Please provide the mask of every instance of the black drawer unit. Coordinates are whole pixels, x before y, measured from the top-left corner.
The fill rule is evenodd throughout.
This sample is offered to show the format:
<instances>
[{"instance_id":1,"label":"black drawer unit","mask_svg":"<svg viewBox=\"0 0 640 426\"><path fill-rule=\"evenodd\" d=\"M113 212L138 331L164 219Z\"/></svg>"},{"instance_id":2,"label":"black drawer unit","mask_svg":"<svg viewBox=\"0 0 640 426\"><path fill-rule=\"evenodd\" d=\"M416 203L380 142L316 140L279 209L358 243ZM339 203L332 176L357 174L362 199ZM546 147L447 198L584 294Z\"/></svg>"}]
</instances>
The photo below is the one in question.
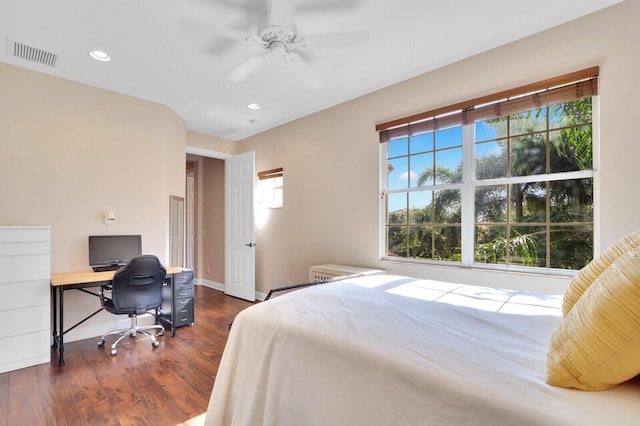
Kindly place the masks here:
<instances>
[{"instance_id":1,"label":"black drawer unit","mask_svg":"<svg viewBox=\"0 0 640 426\"><path fill-rule=\"evenodd\" d=\"M164 327L171 330L174 337L175 335L175 329L181 326L194 324L194 297L193 270L186 269L181 272L173 275L173 277L167 277L163 290L163 299L158 320Z\"/></svg>"}]
</instances>

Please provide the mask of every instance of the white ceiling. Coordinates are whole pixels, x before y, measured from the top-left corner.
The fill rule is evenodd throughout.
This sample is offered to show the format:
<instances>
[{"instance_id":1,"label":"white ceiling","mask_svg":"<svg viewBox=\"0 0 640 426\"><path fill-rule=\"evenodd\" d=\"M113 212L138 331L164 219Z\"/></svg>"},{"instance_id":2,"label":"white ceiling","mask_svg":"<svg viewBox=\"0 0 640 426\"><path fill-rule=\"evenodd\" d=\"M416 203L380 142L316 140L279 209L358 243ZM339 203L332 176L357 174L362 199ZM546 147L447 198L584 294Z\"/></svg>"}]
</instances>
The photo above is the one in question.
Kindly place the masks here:
<instances>
[{"instance_id":1,"label":"white ceiling","mask_svg":"<svg viewBox=\"0 0 640 426\"><path fill-rule=\"evenodd\" d=\"M277 58L272 56L244 81L234 83L226 79L230 72L257 49L255 44L237 39L237 34L253 32L260 21L265 19L271 0L0 0L0 61L98 87L167 105L184 119L188 129L233 140L238 140L459 60L615 4L621 0L392 0L297 0L294 19L299 35L366 31L369 35L368 44L357 48L329 49L310 48L300 53L322 84L310 90ZM14 41L59 55L54 67L13 56ZM96 62L86 54L91 49L106 50L114 59L108 63ZM246 105L255 102L263 107L257 111L249 110Z\"/></svg>"}]
</instances>

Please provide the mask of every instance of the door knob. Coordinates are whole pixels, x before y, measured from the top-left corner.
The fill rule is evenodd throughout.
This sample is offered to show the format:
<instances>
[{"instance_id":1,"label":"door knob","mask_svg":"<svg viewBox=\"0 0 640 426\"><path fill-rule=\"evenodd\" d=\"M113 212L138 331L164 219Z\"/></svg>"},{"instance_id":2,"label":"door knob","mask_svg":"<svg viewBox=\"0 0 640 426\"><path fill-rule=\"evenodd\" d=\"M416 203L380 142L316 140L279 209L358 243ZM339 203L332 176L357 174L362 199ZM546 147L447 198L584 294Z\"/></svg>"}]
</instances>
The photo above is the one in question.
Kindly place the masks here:
<instances>
[{"instance_id":1,"label":"door knob","mask_svg":"<svg viewBox=\"0 0 640 426\"><path fill-rule=\"evenodd\" d=\"M249 244L244 244L244 245L249 247L252 248L250 247L254 247L257 245L254 243L247 243Z\"/></svg>"}]
</instances>

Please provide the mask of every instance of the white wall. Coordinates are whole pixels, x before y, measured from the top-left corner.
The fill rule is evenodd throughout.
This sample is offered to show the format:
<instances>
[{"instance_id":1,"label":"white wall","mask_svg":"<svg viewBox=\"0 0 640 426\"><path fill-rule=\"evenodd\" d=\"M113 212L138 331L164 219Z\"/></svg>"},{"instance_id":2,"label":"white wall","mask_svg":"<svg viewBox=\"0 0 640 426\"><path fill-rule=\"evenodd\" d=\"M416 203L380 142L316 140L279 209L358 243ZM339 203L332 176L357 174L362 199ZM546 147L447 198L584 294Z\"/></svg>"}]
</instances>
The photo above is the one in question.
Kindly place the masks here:
<instances>
[{"instance_id":1,"label":"white wall","mask_svg":"<svg viewBox=\"0 0 640 426\"><path fill-rule=\"evenodd\" d=\"M550 277L533 274L515 274L436 266L411 266L379 261L379 147L375 124L594 66L600 66L600 153L595 164L598 231L596 237L603 248L640 225L640 193L637 189L640 173L637 163L640 152L640 141L632 112L640 93L636 78L640 63L637 46L640 35L640 1L628 1L614 7L398 84L239 142L238 153L255 149L257 171L284 166L284 209L270 210L265 222L257 231L257 290L265 293L272 288L306 280L308 266L321 263L342 263L382 268L395 273L493 286L562 293L569 279L565 276Z\"/></svg>"}]
</instances>

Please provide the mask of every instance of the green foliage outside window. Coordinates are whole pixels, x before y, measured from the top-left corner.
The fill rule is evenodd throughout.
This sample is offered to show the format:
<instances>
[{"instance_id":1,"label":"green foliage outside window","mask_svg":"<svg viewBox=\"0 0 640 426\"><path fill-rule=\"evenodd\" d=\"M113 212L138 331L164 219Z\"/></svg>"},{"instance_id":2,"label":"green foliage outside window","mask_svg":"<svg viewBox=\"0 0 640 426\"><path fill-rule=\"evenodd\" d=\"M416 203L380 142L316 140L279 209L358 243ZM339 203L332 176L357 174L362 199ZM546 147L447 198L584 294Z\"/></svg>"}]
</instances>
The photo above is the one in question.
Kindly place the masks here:
<instances>
[{"instance_id":1,"label":"green foliage outside window","mask_svg":"<svg viewBox=\"0 0 640 426\"><path fill-rule=\"evenodd\" d=\"M475 123L474 230L474 262L481 263L569 269L579 269L588 263L593 254L593 218L592 137L592 116L591 97L556 105L496 119ZM438 149L438 132L428 135L436 140L427 151L431 163L418 170L414 182L408 184L406 192L396 191L387 203L387 256L394 257L452 261L460 262L462 254L462 191L454 186L463 181L461 154L462 141ZM388 161L389 165L408 163L407 169L412 169L412 154L407 149L407 154ZM437 159L460 156L457 166ZM587 171L586 175L571 176L572 172ZM492 180L503 180L498 184L492 184ZM443 190L437 186L451 184ZM429 189L422 191L421 187L430 185Z\"/></svg>"}]
</instances>

